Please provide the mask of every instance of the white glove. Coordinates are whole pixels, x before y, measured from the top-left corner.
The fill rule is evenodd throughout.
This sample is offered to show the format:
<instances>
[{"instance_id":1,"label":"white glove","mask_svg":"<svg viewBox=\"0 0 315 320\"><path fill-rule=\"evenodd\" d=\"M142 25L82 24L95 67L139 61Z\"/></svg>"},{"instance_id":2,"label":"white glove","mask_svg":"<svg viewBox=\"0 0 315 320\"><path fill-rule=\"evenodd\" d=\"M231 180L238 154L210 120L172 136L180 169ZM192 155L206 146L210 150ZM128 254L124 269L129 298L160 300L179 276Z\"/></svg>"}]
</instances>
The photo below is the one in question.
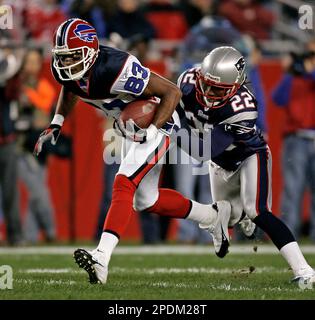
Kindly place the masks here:
<instances>
[{"instance_id":1,"label":"white glove","mask_svg":"<svg viewBox=\"0 0 315 320\"><path fill-rule=\"evenodd\" d=\"M149 124L151 125L146 129L140 128L134 121L130 120L128 120L126 125L124 125L119 119L114 121L114 128L118 134L124 137L136 142L143 143L149 140L155 139L157 135L158 131L157 127L153 124Z\"/></svg>"},{"instance_id":2,"label":"white glove","mask_svg":"<svg viewBox=\"0 0 315 320\"><path fill-rule=\"evenodd\" d=\"M158 131L157 127L153 124L152 124L146 129L145 130L145 141L143 142L155 139L157 137Z\"/></svg>"}]
</instances>

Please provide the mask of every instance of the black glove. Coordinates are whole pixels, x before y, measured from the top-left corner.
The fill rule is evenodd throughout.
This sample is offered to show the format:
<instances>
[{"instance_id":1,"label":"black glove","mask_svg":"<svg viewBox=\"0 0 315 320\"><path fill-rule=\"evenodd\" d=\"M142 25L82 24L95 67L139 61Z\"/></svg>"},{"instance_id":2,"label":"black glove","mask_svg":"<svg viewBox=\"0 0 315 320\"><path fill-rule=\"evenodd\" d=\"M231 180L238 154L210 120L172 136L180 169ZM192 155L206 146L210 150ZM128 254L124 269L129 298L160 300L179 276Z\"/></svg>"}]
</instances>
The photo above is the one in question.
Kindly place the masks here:
<instances>
[{"instance_id":1,"label":"black glove","mask_svg":"<svg viewBox=\"0 0 315 320\"><path fill-rule=\"evenodd\" d=\"M42 150L43 145L46 141L50 141L52 145L55 145L60 134L61 126L60 126L56 124L51 124L48 128L41 133L38 139L33 152L36 156L38 156Z\"/></svg>"}]
</instances>

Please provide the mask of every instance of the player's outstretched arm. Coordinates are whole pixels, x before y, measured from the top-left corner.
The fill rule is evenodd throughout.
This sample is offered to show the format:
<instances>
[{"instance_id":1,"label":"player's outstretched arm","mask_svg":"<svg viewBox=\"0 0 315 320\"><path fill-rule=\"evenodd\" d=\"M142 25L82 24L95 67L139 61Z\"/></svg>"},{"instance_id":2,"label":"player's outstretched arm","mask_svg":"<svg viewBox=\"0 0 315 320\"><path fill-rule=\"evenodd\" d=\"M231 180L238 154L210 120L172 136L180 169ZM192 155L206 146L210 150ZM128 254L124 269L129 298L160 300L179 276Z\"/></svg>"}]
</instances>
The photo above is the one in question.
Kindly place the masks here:
<instances>
[{"instance_id":1,"label":"player's outstretched arm","mask_svg":"<svg viewBox=\"0 0 315 320\"><path fill-rule=\"evenodd\" d=\"M66 90L63 85L61 89L58 100L54 117L49 127L41 133L38 139L34 149L34 153L37 157L42 150L43 144L48 141L55 145L59 136L61 128L66 117L71 111L75 105L78 99L78 97L72 93Z\"/></svg>"},{"instance_id":2,"label":"player's outstretched arm","mask_svg":"<svg viewBox=\"0 0 315 320\"><path fill-rule=\"evenodd\" d=\"M67 90L66 90L64 86L62 86L59 96L56 108L55 115L61 115L65 119L67 116L72 110L76 103L78 99L78 96Z\"/></svg>"},{"instance_id":3,"label":"player's outstretched arm","mask_svg":"<svg viewBox=\"0 0 315 320\"><path fill-rule=\"evenodd\" d=\"M154 96L158 97L161 99L159 107L156 112L152 123L157 129L161 128L166 122L170 120L173 113L181 98L181 92L179 88L174 84L170 81L158 75L151 71L150 79L148 84L142 96L146 98Z\"/></svg>"}]
</instances>

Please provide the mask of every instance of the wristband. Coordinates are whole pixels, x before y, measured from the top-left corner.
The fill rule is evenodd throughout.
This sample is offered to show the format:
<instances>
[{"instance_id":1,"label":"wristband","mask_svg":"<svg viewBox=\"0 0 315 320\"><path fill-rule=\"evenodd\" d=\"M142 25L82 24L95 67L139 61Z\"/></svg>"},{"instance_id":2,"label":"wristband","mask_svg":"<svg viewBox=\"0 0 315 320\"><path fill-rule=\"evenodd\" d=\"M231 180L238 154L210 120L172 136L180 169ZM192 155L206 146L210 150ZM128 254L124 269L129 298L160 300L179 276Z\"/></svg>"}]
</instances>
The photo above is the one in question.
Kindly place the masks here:
<instances>
[{"instance_id":1,"label":"wristband","mask_svg":"<svg viewBox=\"0 0 315 320\"><path fill-rule=\"evenodd\" d=\"M55 124L60 126L60 128L63 124L64 120L64 116L63 116L60 114L55 114L51 122L51 124Z\"/></svg>"}]
</instances>

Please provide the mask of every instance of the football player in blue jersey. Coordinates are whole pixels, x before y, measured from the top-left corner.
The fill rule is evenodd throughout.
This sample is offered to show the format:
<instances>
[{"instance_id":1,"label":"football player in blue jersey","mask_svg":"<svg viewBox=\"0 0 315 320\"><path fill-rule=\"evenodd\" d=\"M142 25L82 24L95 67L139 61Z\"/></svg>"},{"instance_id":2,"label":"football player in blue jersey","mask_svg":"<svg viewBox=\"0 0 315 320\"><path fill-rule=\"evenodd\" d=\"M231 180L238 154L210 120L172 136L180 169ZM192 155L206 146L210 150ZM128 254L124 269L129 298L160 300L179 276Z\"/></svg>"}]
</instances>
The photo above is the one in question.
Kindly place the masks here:
<instances>
[{"instance_id":1,"label":"football player in blue jersey","mask_svg":"<svg viewBox=\"0 0 315 320\"><path fill-rule=\"evenodd\" d=\"M239 221L248 237L254 233L255 224L259 227L268 235L292 269L294 274L293 280L315 282L315 272L306 261L292 233L282 221L272 214L271 207L271 176L272 162L270 149L255 124L258 116L256 99L246 86L245 60L239 51L232 47L224 46L212 50L203 60L200 67L190 69L182 73L178 80L178 85L183 93L177 110L181 118L182 126L191 131L193 137L195 133L203 135L204 140L211 140L211 145L208 156L204 152L204 157L211 159L209 164L210 180L212 196L214 201L227 200L231 203L232 208L229 226L233 226Z\"/></svg>"},{"instance_id":2,"label":"football player in blue jersey","mask_svg":"<svg viewBox=\"0 0 315 320\"><path fill-rule=\"evenodd\" d=\"M146 211L177 218L185 218L198 222L212 234L216 253L220 256L229 244L226 236L228 231L228 222L230 218L231 207L228 201L220 201L212 205L202 205L186 198L174 190L158 188L158 184L162 166L161 160L170 148L170 134L180 126L179 116L175 110L181 96L181 92L177 86L142 66L136 57L123 51L106 46L99 46L96 30L88 22L75 18L66 21L59 26L55 33L52 63L52 71L55 78L62 86L54 117L49 127L40 136L34 150L36 154L40 153L45 142L49 141L55 144L66 116L74 107L79 98L92 106L102 110L106 116L116 118L116 126L123 134L123 154L119 170L113 185L112 202L104 223L104 230L97 248L90 252L83 249L76 250L74 254L76 263L87 271L91 283L106 283L108 272L108 265L112 253L127 225L134 210L133 206L138 211ZM131 134L118 120L121 112L129 103L138 99L148 99L153 97L159 98L160 102L152 122L147 129L136 128Z\"/></svg>"}]
</instances>

